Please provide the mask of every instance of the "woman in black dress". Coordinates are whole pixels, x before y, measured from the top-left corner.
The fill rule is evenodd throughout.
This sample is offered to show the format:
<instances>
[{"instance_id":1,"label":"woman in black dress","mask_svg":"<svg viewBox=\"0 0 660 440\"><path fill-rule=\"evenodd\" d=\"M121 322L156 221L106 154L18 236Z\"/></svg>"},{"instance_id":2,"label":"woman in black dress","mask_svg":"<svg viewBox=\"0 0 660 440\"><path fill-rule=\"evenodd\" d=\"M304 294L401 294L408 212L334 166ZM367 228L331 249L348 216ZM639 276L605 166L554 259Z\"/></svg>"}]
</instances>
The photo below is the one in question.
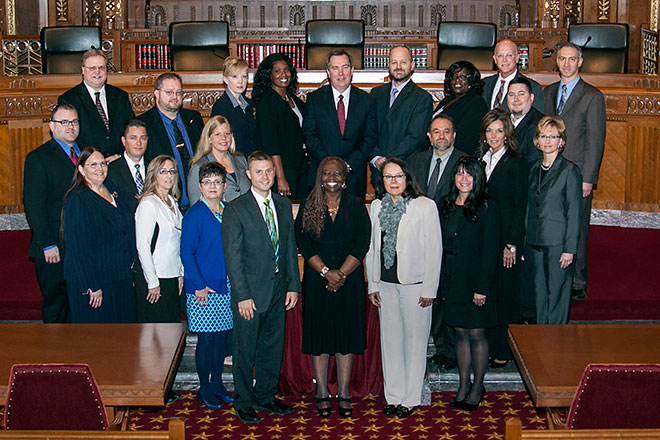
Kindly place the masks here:
<instances>
[{"instance_id":1,"label":"woman in black dress","mask_svg":"<svg viewBox=\"0 0 660 440\"><path fill-rule=\"evenodd\" d=\"M445 73L444 90L445 98L434 108L434 116L439 113L447 114L453 118L456 134L455 147L468 155L476 155L479 149L478 138L478 132L483 116L488 112L488 106L481 96L483 85L479 70L471 63L467 61L457 61L450 66Z\"/></svg>"},{"instance_id":2,"label":"woman in black dress","mask_svg":"<svg viewBox=\"0 0 660 440\"><path fill-rule=\"evenodd\" d=\"M255 146L273 156L277 179L277 190L279 194L294 200L302 200L307 192L305 182L307 169L302 124L305 111L304 104L296 95L298 86L297 73L289 57L282 53L268 55L260 64L254 76L252 97L256 110Z\"/></svg>"},{"instance_id":3,"label":"woman in black dress","mask_svg":"<svg viewBox=\"0 0 660 440\"><path fill-rule=\"evenodd\" d=\"M368 249L371 232L369 217L363 201L343 191L348 170L344 161L337 157L332 156L324 159L320 164L315 186L301 206L296 219L295 228L298 247L305 260L303 280L303 331L302 352L312 356L317 389L317 411L322 418L330 416L331 410L327 379L329 356L334 355L337 363L338 379L338 412L344 417L350 417L352 413L349 392L349 386L354 354L361 354L366 349L366 322L364 270L362 263Z\"/></svg>"},{"instance_id":4,"label":"woman in black dress","mask_svg":"<svg viewBox=\"0 0 660 440\"><path fill-rule=\"evenodd\" d=\"M456 330L456 347L460 383L458 391L449 406L473 412L478 408L485 393L483 381L487 367L489 350L486 328L496 324L496 313L495 302L490 296L493 291L493 281L499 254L499 216L495 203L487 201L486 179L483 164L476 158L466 156L459 158L454 169L454 185L449 195L443 202L441 219L444 250L440 285L446 308L444 321ZM469 382L471 369L474 374L474 383Z\"/></svg>"}]
</instances>

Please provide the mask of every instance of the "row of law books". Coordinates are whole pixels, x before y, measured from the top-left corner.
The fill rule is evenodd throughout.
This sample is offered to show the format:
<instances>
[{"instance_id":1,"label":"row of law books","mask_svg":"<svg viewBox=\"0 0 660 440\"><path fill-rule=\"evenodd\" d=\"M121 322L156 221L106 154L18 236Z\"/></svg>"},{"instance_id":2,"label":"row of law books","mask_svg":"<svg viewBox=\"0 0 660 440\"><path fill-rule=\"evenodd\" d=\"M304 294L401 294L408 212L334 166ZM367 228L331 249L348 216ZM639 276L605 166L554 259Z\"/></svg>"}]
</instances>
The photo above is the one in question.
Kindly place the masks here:
<instances>
[{"instance_id":1,"label":"row of law books","mask_svg":"<svg viewBox=\"0 0 660 440\"><path fill-rule=\"evenodd\" d=\"M151 69L164 70L169 70L171 67L171 58L170 49L168 44L136 44L136 69L139 70Z\"/></svg>"},{"instance_id":2,"label":"row of law books","mask_svg":"<svg viewBox=\"0 0 660 440\"><path fill-rule=\"evenodd\" d=\"M372 69L387 70L389 65L389 54L392 48L396 47L399 44L366 44L364 50L364 69ZM417 69L427 69L427 59L428 53L426 45L406 45L411 51L414 64Z\"/></svg>"},{"instance_id":3,"label":"row of law books","mask_svg":"<svg viewBox=\"0 0 660 440\"><path fill-rule=\"evenodd\" d=\"M261 62L269 55L275 53L285 53L291 59L292 63L296 69L304 69L306 56L305 45L302 43L239 43L237 46L237 55L246 61L250 69L256 69Z\"/></svg>"}]
</instances>

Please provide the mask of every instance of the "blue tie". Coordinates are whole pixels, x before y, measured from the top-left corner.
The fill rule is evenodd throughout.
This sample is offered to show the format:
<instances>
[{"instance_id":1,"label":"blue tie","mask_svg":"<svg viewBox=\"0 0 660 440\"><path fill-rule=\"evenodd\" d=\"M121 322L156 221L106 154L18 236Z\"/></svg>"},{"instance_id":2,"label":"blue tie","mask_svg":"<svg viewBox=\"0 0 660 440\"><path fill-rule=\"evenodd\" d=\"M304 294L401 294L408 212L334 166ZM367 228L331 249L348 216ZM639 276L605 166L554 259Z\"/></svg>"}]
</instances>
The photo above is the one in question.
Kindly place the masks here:
<instances>
[{"instance_id":1,"label":"blue tie","mask_svg":"<svg viewBox=\"0 0 660 440\"><path fill-rule=\"evenodd\" d=\"M264 203L266 207L265 210L265 216L268 230L273 247L275 255L276 263L276 272L280 269L278 268L279 254L279 240L273 212L270 206L270 200L266 199Z\"/></svg>"}]
</instances>

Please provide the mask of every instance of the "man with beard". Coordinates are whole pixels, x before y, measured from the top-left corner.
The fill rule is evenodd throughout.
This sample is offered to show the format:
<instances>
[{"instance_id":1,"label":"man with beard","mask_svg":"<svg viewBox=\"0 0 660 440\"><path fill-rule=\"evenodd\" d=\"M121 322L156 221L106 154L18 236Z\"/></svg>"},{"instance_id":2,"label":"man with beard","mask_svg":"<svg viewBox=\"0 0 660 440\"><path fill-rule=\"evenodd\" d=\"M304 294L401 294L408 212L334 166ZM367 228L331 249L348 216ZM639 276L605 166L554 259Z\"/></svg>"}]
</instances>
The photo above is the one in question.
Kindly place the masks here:
<instances>
[{"instance_id":1,"label":"man with beard","mask_svg":"<svg viewBox=\"0 0 660 440\"><path fill-rule=\"evenodd\" d=\"M422 150L426 142L426 130L432 114L432 99L431 95L412 82L411 78L414 72L414 65L410 50L403 46L397 46L390 51L389 58L389 73L391 82L372 89L371 94L375 103L378 127L378 141L373 151L370 163L372 167L372 182L377 182L379 171L387 157L396 157L408 162L412 155Z\"/></svg>"},{"instance_id":2,"label":"man with beard","mask_svg":"<svg viewBox=\"0 0 660 440\"><path fill-rule=\"evenodd\" d=\"M450 116L440 113L434 117L428 128L428 138L432 145L432 149L417 153L410 160L411 171L424 194L435 201L440 210L444 198L449 194L453 180L453 169L458 159L466 154L453 147L456 136L453 120ZM455 335L453 329L443 323L443 297L439 294L433 304L431 333L435 347L435 353L431 360L442 368L449 369L456 367Z\"/></svg>"},{"instance_id":3,"label":"man with beard","mask_svg":"<svg viewBox=\"0 0 660 440\"><path fill-rule=\"evenodd\" d=\"M169 155L175 158L179 172L179 186L182 190L180 205L184 212L189 205L186 188L187 177L190 166L190 159L194 156L204 124L200 113L196 111L182 108L183 100L182 79L177 73L163 73L156 79L154 93L156 105L137 118L147 124L149 147L144 158L149 162L155 157L162 154Z\"/></svg>"},{"instance_id":4,"label":"man with beard","mask_svg":"<svg viewBox=\"0 0 660 440\"><path fill-rule=\"evenodd\" d=\"M542 158L541 152L534 147L533 140L537 124L544 115L533 106L536 96L532 91L532 86L530 82L527 78L521 76L512 80L509 85L506 100L511 113L511 120L515 128L517 139L519 144L518 149L530 164Z\"/></svg>"}]
</instances>

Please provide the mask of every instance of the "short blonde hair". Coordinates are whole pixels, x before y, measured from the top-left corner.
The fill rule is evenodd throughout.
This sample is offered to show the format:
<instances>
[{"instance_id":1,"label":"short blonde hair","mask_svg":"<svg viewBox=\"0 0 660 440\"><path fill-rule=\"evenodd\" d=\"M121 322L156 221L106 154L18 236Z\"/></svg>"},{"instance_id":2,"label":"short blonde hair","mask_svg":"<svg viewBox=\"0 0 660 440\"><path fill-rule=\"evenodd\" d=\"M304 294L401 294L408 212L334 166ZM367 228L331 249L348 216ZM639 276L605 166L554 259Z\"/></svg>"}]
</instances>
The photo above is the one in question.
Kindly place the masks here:
<instances>
[{"instance_id":1,"label":"short blonde hair","mask_svg":"<svg viewBox=\"0 0 660 440\"><path fill-rule=\"evenodd\" d=\"M544 116L539 122L536 129L534 134L533 143L536 149L540 150L538 141L540 134L544 131L548 129L553 128L557 129L559 135L562 141L558 148L558 151L561 152L564 150L567 138L566 133L566 128L564 123L560 116Z\"/></svg>"},{"instance_id":2,"label":"short blonde hair","mask_svg":"<svg viewBox=\"0 0 660 440\"><path fill-rule=\"evenodd\" d=\"M191 160L191 165L197 162L212 151L212 147L210 141L211 134L219 127L226 123L232 135L232 138L229 150L230 155L238 155L235 142L231 125L225 116L217 115L207 121L200 136L195 155Z\"/></svg>"},{"instance_id":3,"label":"short blonde hair","mask_svg":"<svg viewBox=\"0 0 660 440\"><path fill-rule=\"evenodd\" d=\"M234 56L230 56L225 59L223 75L228 76L232 76L240 74L244 72L247 72L248 68L248 64L241 58Z\"/></svg>"}]
</instances>

